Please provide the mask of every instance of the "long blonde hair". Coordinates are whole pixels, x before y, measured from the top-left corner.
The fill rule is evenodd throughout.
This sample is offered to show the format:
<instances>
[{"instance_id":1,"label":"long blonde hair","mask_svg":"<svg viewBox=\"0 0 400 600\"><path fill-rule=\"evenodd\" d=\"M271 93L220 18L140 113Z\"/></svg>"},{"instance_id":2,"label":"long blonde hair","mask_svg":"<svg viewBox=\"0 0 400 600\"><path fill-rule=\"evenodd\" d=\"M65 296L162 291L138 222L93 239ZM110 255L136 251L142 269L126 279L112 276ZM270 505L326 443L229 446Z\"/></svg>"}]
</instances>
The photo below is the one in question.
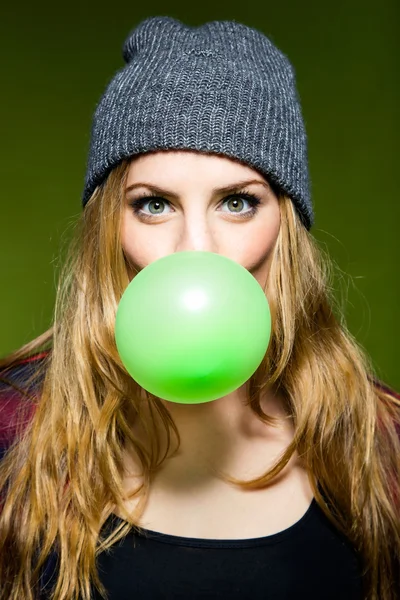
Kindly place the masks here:
<instances>
[{"instance_id":1,"label":"long blonde hair","mask_svg":"<svg viewBox=\"0 0 400 600\"><path fill-rule=\"evenodd\" d=\"M179 431L161 400L142 389L127 373L117 353L114 337L114 325L117 305L129 282L127 260L122 250L120 232L128 161L121 162L94 193L77 223L75 234L59 280L52 328L0 362L4 377L15 362L47 347L47 358L34 376L43 375L39 395L28 394L28 404L34 407L33 415L23 426L0 466L0 490L4 497L0 519L0 600L34 600L41 571L54 548L59 556L59 572L52 598L59 600L89 600L92 582L106 596L96 571L96 556L137 526L149 493L151 477L167 457L173 430L179 446ZM250 380L248 404L264 423L275 424L260 408L260 394L266 385L276 385L286 395L287 408L296 428L294 438L275 466L256 480L240 481L222 473L221 477L247 490L265 487L284 467L296 450L308 470L316 501L335 526L345 534L363 559L366 600L395 600L400 550L400 441L395 429L399 422L399 398L380 385L369 359L348 330L332 287L333 263L300 221L290 198L280 194L281 226L265 291L270 305L272 317L271 342L263 361ZM124 470L123 453L130 444L142 462L143 484L131 493L139 499L135 514L128 514L124 506L127 496L122 485ZM149 451L132 434L132 419L140 419L152 443ZM105 539L99 534L103 524L114 510L124 519ZM157 414L166 429L168 450L161 458ZM142 414L143 391L151 416Z\"/></svg>"}]
</instances>

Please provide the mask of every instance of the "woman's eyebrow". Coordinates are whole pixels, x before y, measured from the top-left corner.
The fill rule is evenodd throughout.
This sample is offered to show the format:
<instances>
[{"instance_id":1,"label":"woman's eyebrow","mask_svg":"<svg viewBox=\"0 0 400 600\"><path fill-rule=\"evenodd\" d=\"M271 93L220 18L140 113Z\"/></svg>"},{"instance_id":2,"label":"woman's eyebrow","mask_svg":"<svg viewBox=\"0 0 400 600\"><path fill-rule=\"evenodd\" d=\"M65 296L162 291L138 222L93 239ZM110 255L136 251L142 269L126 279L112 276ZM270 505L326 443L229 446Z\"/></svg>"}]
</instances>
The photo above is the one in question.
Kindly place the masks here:
<instances>
[{"instance_id":1,"label":"woman's eyebrow","mask_svg":"<svg viewBox=\"0 0 400 600\"><path fill-rule=\"evenodd\" d=\"M269 192L270 188L268 183L258 180L243 180L227 186L220 188L213 188L212 191L213 194L218 193L227 193L251 184L258 184L264 186ZM151 193L168 195L174 198L178 198L178 195L169 190L163 189L159 187L149 183L143 182L138 182L127 187L125 191L128 192L138 187L145 187L149 189Z\"/></svg>"}]
</instances>

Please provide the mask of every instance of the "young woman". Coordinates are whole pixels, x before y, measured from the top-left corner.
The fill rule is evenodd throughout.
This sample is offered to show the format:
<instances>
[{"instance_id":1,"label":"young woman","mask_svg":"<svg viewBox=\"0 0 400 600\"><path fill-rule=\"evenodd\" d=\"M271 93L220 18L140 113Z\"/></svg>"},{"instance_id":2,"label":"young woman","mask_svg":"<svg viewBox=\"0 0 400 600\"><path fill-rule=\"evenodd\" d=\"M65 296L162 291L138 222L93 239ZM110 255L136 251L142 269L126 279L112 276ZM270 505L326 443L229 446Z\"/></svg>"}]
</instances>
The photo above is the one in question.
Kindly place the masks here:
<instances>
[{"instance_id":1,"label":"young woman","mask_svg":"<svg viewBox=\"0 0 400 600\"><path fill-rule=\"evenodd\" d=\"M129 36L124 47L125 64L108 86L95 112L81 220L60 278L52 328L0 362L3 459L0 466L0 600L175 598L394 600L399 597L400 511L399 395L377 380L369 358L350 334L331 290L332 264L311 236L313 213L309 190L306 140L293 69L286 57L260 32L233 21L212 22L193 29L170 17L152 17L142 22ZM226 256L244 266L257 280L268 298L272 317L271 340L264 359L250 379L229 395L204 404L177 404L152 395L130 378L117 352L114 333L116 311L123 292L136 273L160 257L187 250L207 251ZM137 319L151 319L151 314L138 314Z\"/></svg>"}]
</instances>

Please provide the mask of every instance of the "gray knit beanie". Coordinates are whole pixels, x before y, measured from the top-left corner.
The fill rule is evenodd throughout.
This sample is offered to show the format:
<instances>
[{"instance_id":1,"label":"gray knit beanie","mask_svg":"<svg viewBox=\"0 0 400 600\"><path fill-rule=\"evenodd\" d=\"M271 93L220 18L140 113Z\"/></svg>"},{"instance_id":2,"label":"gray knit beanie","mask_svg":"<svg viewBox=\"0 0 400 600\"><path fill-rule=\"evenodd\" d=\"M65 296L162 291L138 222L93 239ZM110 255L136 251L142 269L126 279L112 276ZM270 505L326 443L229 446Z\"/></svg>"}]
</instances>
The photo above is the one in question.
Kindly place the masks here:
<instances>
[{"instance_id":1,"label":"gray knit beanie","mask_svg":"<svg viewBox=\"0 0 400 600\"><path fill-rule=\"evenodd\" d=\"M129 35L124 44L123 55L126 65L115 74L98 104L94 115L83 199L84 207L95 189L121 160L137 154L160 149L189 149L216 153L237 159L256 169L271 183L291 197L305 227L310 230L314 220L310 191L307 154L307 140L295 80L294 69L286 56L260 31L234 21L212 21L197 27L188 26L173 17L157 16L145 19Z\"/></svg>"}]
</instances>

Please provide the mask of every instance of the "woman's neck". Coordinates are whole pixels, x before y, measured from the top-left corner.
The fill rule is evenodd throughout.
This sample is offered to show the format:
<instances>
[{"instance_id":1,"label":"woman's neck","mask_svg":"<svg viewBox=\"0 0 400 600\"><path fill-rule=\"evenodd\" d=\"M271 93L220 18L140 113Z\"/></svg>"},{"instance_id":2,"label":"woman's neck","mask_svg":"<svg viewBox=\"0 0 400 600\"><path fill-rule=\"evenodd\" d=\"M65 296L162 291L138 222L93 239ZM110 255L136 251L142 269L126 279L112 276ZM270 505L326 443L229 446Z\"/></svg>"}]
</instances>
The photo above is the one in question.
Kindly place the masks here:
<instances>
[{"instance_id":1,"label":"woman's neck","mask_svg":"<svg viewBox=\"0 0 400 600\"><path fill-rule=\"evenodd\" d=\"M286 414L284 397L271 389L264 392L259 404L265 413L278 419L278 426L264 425L247 404L246 383L241 388L226 396L211 402L196 405L174 403L162 400L177 426L181 440L179 451L166 459L162 467L162 477L176 487L180 482L184 485L195 484L214 477L214 469L221 470L245 479L250 478L248 465L253 467L259 463L264 471L276 461L283 448L293 440L294 429L292 421ZM138 418L134 425L134 433L139 442L148 448L149 442L141 423ZM167 439L165 429L161 422L157 423L163 454L165 452ZM146 416L150 409L143 403L143 412ZM255 477L258 473L252 468Z\"/></svg>"}]
</instances>

